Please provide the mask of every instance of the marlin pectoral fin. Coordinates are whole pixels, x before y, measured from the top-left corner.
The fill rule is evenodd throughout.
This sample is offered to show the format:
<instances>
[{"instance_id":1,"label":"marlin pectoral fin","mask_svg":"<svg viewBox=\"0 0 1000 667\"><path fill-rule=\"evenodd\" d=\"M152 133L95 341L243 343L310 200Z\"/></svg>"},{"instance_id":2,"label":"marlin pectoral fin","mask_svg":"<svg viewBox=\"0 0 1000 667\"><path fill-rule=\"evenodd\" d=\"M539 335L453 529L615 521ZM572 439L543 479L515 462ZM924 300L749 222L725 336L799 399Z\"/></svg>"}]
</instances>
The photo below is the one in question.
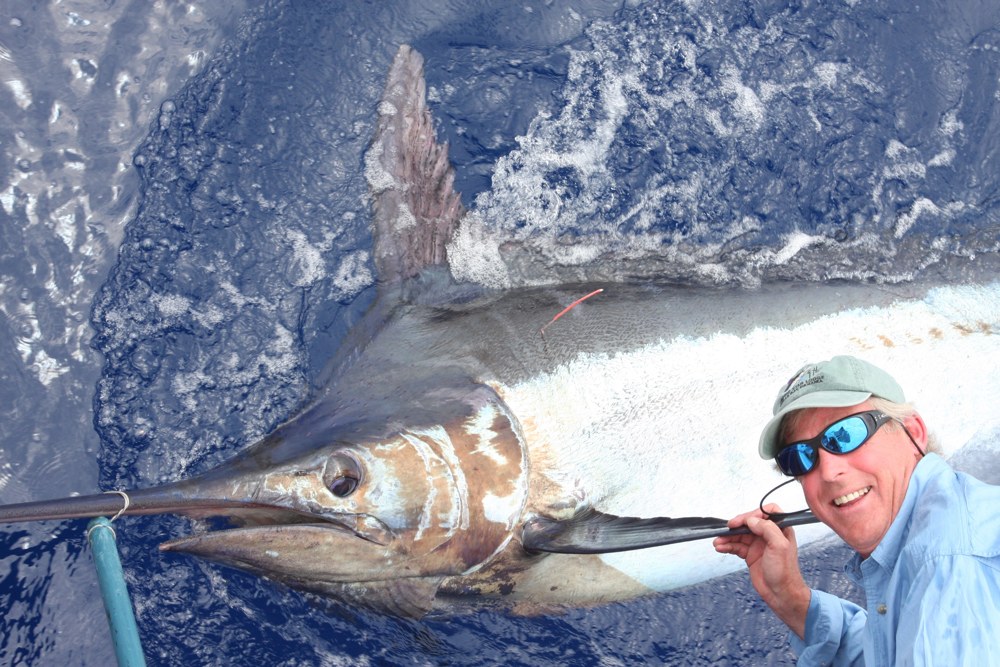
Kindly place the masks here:
<instances>
[{"instance_id":1,"label":"marlin pectoral fin","mask_svg":"<svg viewBox=\"0 0 1000 667\"><path fill-rule=\"evenodd\" d=\"M627 551L721 536L747 534L747 528L729 529L726 520L712 517L648 518L620 517L589 508L566 520L556 520L544 517L536 517L527 522L522 529L522 544L527 551L579 554L594 554ZM772 519L784 527L818 522L809 510L789 514L773 515Z\"/></svg>"}]
</instances>

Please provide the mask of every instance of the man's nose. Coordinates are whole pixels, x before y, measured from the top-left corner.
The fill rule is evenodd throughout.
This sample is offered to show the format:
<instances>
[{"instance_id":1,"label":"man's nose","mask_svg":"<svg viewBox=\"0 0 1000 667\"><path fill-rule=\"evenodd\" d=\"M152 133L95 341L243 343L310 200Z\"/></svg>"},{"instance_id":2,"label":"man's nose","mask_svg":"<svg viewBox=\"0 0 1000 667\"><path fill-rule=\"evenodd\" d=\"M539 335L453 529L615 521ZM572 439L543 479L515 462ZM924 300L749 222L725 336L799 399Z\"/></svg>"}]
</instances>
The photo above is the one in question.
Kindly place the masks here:
<instances>
[{"instance_id":1,"label":"man's nose","mask_svg":"<svg viewBox=\"0 0 1000 667\"><path fill-rule=\"evenodd\" d=\"M849 468L849 463L846 456L831 453L822 448L819 448L817 462L817 469L821 477L825 480L832 480L844 472Z\"/></svg>"}]
</instances>

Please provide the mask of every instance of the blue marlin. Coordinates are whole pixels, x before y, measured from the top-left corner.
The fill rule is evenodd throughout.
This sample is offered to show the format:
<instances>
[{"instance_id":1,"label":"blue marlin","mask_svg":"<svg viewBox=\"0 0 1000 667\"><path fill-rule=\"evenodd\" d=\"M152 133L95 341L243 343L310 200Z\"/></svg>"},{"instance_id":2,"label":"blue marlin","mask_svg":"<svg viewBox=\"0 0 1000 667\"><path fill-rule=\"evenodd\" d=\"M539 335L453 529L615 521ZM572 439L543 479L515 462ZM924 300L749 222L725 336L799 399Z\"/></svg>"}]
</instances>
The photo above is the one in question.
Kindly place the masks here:
<instances>
[{"instance_id":1,"label":"blue marlin","mask_svg":"<svg viewBox=\"0 0 1000 667\"><path fill-rule=\"evenodd\" d=\"M928 422L948 432L940 447L948 455L1000 425L994 401L1000 396L1000 286L989 256L967 262L961 282L917 281L905 285L777 284L745 289L589 282L496 291L457 281L449 269L453 235L467 213L455 191L446 146L438 143L426 103L422 57L403 45L390 70L366 167L372 199L379 296L333 358L311 403L277 429L220 467L188 480L127 492L126 514L177 513L194 517L228 516L234 526L169 540L160 549L204 557L303 589L409 618L481 604L503 604L522 614L626 599L704 581L740 566L697 539L726 529L723 518L749 508L778 475L756 458L756 434L769 415L769 392L804 362L845 352L872 358L908 386L926 388L917 398ZM0 507L0 523L114 514L124 503L116 493ZM800 531L802 541L823 537L822 529Z\"/></svg>"}]
</instances>

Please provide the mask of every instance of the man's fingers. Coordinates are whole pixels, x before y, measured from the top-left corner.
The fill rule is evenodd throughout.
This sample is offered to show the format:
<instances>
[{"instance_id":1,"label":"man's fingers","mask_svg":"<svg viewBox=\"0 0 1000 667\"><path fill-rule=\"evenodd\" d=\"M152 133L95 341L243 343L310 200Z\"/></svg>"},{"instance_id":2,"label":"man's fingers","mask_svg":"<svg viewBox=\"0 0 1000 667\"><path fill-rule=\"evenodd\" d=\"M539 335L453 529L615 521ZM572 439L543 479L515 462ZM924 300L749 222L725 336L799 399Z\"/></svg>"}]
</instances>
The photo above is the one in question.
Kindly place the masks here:
<instances>
[{"instance_id":1,"label":"man's fingers","mask_svg":"<svg viewBox=\"0 0 1000 667\"><path fill-rule=\"evenodd\" d=\"M727 554L733 554L745 560L749 551L750 546L748 542L743 539L731 538L720 538L713 540L713 545L717 552ZM751 538L751 536L740 536L740 538Z\"/></svg>"},{"instance_id":2,"label":"man's fingers","mask_svg":"<svg viewBox=\"0 0 1000 667\"><path fill-rule=\"evenodd\" d=\"M766 513L758 509L738 515L728 522L728 526L732 529L746 527L750 534L718 537L713 541L713 545L717 552L736 555L746 560L754 544L763 539L763 548L775 548L779 550L787 550L790 543L794 545L794 533L791 527L783 530L766 516L781 511L777 505L771 504L766 509Z\"/></svg>"},{"instance_id":3,"label":"man's fingers","mask_svg":"<svg viewBox=\"0 0 1000 667\"><path fill-rule=\"evenodd\" d=\"M794 531L791 527L783 529L773 521L756 517L752 517L747 520L747 528L755 535L763 539L769 548L787 548L789 544L795 545Z\"/></svg>"},{"instance_id":4,"label":"man's fingers","mask_svg":"<svg viewBox=\"0 0 1000 667\"><path fill-rule=\"evenodd\" d=\"M763 518L768 518L768 515L782 513L782 509L777 504L771 503L764 507L763 513L760 508L737 515L728 521L727 526L732 529L747 525L747 520L752 517Z\"/></svg>"}]
</instances>

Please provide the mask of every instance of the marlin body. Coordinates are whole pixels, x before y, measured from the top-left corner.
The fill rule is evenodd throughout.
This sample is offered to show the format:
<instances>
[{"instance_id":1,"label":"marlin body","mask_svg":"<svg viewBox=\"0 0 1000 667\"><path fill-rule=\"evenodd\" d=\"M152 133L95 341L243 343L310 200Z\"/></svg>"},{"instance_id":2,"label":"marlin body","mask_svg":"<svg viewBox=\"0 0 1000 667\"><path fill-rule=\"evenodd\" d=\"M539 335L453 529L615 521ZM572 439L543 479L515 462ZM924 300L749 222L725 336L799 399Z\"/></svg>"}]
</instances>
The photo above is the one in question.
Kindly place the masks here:
<instances>
[{"instance_id":1,"label":"marlin body","mask_svg":"<svg viewBox=\"0 0 1000 667\"><path fill-rule=\"evenodd\" d=\"M957 285L776 285L740 290L654 285L584 284L492 291L455 283L448 274L448 242L464 212L453 188L446 147L437 144L425 102L421 57L403 46L392 66L367 167L373 199L380 297L331 362L321 391L304 410L233 460L196 478L130 493L129 515L165 512L231 517L240 527L177 538L161 548L210 558L305 589L397 615L415 617L479 603L503 603L525 613L625 599L699 582L740 567L741 561L718 556L698 531L714 520L673 520L664 517L728 517L750 508L781 477L756 456L756 441L776 390L801 364L845 352L868 357L891 371L910 392L930 425L938 428L946 456L1000 432L1000 372L1000 282L978 263L968 269L986 275ZM678 536L678 544L586 554L546 553L524 547L525 527L538 520L587 522L592 517L661 517ZM88 515L120 509L120 496L99 495L0 508L0 522ZM827 533L808 530L799 534L801 542Z\"/></svg>"}]
</instances>

